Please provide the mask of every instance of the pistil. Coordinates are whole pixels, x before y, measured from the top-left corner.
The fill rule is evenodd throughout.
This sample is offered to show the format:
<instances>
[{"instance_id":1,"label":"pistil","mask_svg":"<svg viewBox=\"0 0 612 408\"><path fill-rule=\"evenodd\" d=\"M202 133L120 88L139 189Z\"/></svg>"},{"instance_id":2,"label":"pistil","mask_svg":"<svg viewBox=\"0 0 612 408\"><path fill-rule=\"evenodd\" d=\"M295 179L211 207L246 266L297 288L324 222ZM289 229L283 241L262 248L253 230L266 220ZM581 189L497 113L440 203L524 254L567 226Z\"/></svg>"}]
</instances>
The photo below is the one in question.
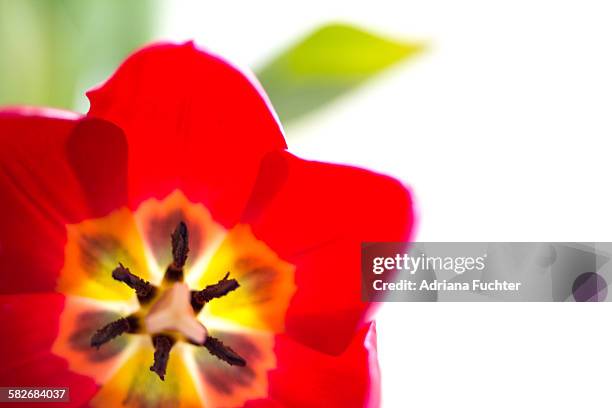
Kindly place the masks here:
<instances>
[{"instance_id":1,"label":"pistil","mask_svg":"<svg viewBox=\"0 0 612 408\"><path fill-rule=\"evenodd\" d=\"M163 292L156 302L152 307L144 319L147 332L151 333L174 332L180 333L189 340L199 343L204 342L206 338L207 332L203 325L197 320L196 315L190 303L190 291L186 284L181 282L177 282Z\"/></svg>"}]
</instances>

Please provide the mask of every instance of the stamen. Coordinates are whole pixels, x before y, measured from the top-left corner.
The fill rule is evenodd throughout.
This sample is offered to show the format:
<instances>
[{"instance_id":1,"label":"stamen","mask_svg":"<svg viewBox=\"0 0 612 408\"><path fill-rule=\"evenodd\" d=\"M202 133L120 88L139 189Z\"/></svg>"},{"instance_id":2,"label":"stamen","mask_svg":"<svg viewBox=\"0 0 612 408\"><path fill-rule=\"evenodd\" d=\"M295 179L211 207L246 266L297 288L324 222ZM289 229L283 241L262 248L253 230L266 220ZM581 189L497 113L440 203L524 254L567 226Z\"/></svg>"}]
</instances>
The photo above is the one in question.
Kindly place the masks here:
<instances>
[{"instance_id":1,"label":"stamen","mask_svg":"<svg viewBox=\"0 0 612 408\"><path fill-rule=\"evenodd\" d=\"M232 349L229 347L224 345L219 339L209 336L208 336L205 341L202 345L213 355L231 365L242 366L246 366L246 361Z\"/></svg>"},{"instance_id":2,"label":"stamen","mask_svg":"<svg viewBox=\"0 0 612 408\"><path fill-rule=\"evenodd\" d=\"M90 341L91 346L99 349L99 347L116 337L126 332L135 332L138 328L138 321L136 317L132 316L126 318L121 318L108 324L95 332Z\"/></svg>"},{"instance_id":3,"label":"stamen","mask_svg":"<svg viewBox=\"0 0 612 408\"><path fill-rule=\"evenodd\" d=\"M140 302L143 303L153 298L155 294L156 288L148 282L133 274L129 270L120 263L119 266L113 270L112 275L114 279L124 283L136 291L137 296Z\"/></svg>"},{"instance_id":4,"label":"stamen","mask_svg":"<svg viewBox=\"0 0 612 408\"><path fill-rule=\"evenodd\" d=\"M213 299L222 297L235 290L240 286L236 279L228 279L229 275L229 271L218 283L211 285L206 286L203 290L199 291L192 292L192 306L194 302L198 305L203 305Z\"/></svg>"},{"instance_id":5,"label":"stamen","mask_svg":"<svg viewBox=\"0 0 612 408\"><path fill-rule=\"evenodd\" d=\"M182 220L171 235L173 260L172 264L168 266L164 279L168 281L183 281L183 268L186 262L189 250L188 239L188 230L186 225Z\"/></svg>"},{"instance_id":6,"label":"stamen","mask_svg":"<svg viewBox=\"0 0 612 408\"><path fill-rule=\"evenodd\" d=\"M165 377L169 356L170 351L175 341L171 337L164 335L157 335L153 337L153 344L155 348L154 357L154 364L150 367L150 371L155 372L159 377L163 381Z\"/></svg>"}]
</instances>

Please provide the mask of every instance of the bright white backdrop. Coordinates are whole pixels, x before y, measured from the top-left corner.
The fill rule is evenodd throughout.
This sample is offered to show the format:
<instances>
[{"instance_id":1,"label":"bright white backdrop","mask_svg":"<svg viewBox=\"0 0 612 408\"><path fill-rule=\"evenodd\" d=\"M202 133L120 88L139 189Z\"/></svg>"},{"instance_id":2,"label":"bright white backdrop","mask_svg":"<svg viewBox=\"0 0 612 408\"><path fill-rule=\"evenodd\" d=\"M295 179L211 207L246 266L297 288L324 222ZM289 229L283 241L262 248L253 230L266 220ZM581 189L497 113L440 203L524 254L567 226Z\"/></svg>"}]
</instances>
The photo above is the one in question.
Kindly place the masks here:
<instances>
[{"instance_id":1,"label":"bright white backdrop","mask_svg":"<svg viewBox=\"0 0 612 408\"><path fill-rule=\"evenodd\" d=\"M241 67L254 67L308 30L328 21L347 22L400 38L424 40L430 45L426 55L395 68L323 112L313 114L288 130L290 150L304 157L366 166L398 177L412 187L420 212L419 241L611 241L612 235L610 164L612 125L612 55L610 51L612 4L605 1L481 0L360 1L308 1L206 2L190 0L167 2L161 18L162 37L178 40L195 37L198 43L221 54ZM612 339L610 305L554 304L388 304L379 314L379 341L385 407L572 407L609 405L611 354L606 351Z\"/></svg>"}]
</instances>

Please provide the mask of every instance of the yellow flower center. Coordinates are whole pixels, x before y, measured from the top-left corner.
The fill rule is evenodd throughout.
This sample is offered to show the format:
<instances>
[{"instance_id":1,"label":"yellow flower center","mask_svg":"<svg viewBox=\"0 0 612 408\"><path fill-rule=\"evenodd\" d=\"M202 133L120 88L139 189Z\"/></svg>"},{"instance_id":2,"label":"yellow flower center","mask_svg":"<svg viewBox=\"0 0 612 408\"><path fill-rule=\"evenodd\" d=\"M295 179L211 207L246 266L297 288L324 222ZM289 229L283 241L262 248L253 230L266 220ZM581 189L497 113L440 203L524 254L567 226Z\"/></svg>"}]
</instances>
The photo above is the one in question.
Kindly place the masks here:
<instances>
[{"instance_id":1,"label":"yellow flower center","mask_svg":"<svg viewBox=\"0 0 612 408\"><path fill-rule=\"evenodd\" d=\"M174 406L181 407L242 406L246 400L266 397L268 388L268 372L276 366L274 340L276 335L284 332L286 311L295 289L294 266L282 259L262 241L256 238L250 226L241 223L227 229L215 221L206 207L189 201L178 189L161 200L151 199L144 202L135 210L123 208L102 217L67 226L64 263L56 290L67 297L51 352L65 359L71 371L92 378L100 388L89 405L96 407L121 406ZM173 260L171 235L181 220L189 227L189 254L180 274L175 267L167 274ZM123 328L128 324L133 328L96 348L90 346L92 334L113 321ZM164 349L169 351L165 380L160 382L159 374L148 369ZM203 346L194 322L205 330L204 342L211 348ZM219 357L219 350L224 350L229 363ZM249 364L240 367L240 357ZM185 307L188 300L192 310ZM229 346L234 353L227 353Z\"/></svg>"}]
</instances>

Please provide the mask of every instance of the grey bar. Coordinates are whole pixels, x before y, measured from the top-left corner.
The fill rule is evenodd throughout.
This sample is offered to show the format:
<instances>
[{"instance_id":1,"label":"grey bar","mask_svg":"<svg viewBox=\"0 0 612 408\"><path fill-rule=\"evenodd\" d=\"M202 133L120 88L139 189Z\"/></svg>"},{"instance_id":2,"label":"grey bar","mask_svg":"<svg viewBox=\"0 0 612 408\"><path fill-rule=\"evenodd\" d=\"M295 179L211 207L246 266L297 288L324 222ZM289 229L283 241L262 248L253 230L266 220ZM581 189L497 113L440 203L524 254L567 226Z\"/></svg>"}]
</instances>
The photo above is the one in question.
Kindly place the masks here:
<instances>
[{"instance_id":1,"label":"grey bar","mask_svg":"<svg viewBox=\"0 0 612 408\"><path fill-rule=\"evenodd\" d=\"M27 403L38 402L42 403L47 402L69 402L69 388L65 387L0 387L0 402L10 402L17 403L22 402Z\"/></svg>"},{"instance_id":2,"label":"grey bar","mask_svg":"<svg viewBox=\"0 0 612 408\"><path fill-rule=\"evenodd\" d=\"M608 301L608 282L612 282L612 242L590 243L542 242L370 242L362 244L362 300L367 301L390 302L431 301L469 302L473 301L486 302L506 301L517 302L539 302Z\"/></svg>"}]
</instances>

